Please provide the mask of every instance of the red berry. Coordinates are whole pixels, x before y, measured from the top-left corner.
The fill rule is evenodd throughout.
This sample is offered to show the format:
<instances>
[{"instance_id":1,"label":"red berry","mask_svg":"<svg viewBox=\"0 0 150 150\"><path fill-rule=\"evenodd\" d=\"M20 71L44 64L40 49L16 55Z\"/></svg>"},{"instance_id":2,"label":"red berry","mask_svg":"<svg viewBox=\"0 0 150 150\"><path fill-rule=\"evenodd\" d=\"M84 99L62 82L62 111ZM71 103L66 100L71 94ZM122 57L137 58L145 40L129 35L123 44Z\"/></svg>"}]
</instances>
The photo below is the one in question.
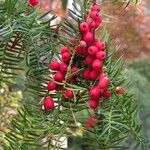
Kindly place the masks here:
<instances>
[{"instance_id":1,"label":"red berry","mask_svg":"<svg viewBox=\"0 0 150 150\"><path fill-rule=\"evenodd\" d=\"M46 111L54 109L55 105L54 107L54 101L52 97L48 96L44 99L43 103L45 110L48 110Z\"/></svg>"},{"instance_id":2,"label":"red berry","mask_svg":"<svg viewBox=\"0 0 150 150\"><path fill-rule=\"evenodd\" d=\"M100 76L100 80L104 79L102 78L107 78L107 75L104 73L103 72Z\"/></svg>"},{"instance_id":3,"label":"red berry","mask_svg":"<svg viewBox=\"0 0 150 150\"><path fill-rule=\"evenodd\" d=\"M90 65L94 62L94 58L90 56L87 56L84 62L86 64Z\"/></svg>"},{"instance_id":4,"label":"red berry","mask_svg":"<svg viewBox=\"0 0 150 150\"><path fill-rule=\"evenodd\" d=\"M100 26L100 22L97 20L95 20L95 29L96 29Z\"/></svg>"},{"instance_id":5,"label":"red berry","mask_svg":"<svg viewBox=\"0 0 150 150\"><path fill-rule=\"evenodd\" d=\"M96 57L100 60L104 60L106 57L106 52L102 51L98 51L100 52L97 52Z\"/></svg>"},{"instance_id":6,"label":"red berry","mask_svg":"<svg viewBox=\"0 0 150 150\"><path fill-rule=\"evenodd\" d=\"M92 87L90 90L89 94L91 98L99 98L100 94L100 90L99 87L95 86L96 87Z\"/></svg>"},{"instance_id":7,"label":"red berry","mask_svg":"<svg viewBox=\"0 0 150 150\"><path fill-rule=\"evenodd\" d=\"M77 67L73 67L72 69L71 67L71 72L75 75L77 75L79 70Z\"/></svg>"},{"instance_id":8,"label":"red berry","mask_svg":"<svg viewBox=\"0 0 150 150\"><path fill-rule=\"evenodd\" d=\"M99 103L99 101L90 100L89 103L89 107L92 109L96 109L98 107Z\"/></svg>"},{"instance_id":9,"label":"red berry","mask_svg":"<svg viewBox=\"0 0 150 150\"><path fill-rule=\"evenodd\" d=\"M109 86L109 81L107 77L103 78L102 78L98 84L101 89L103 89L107 88L108 84Z\"/></svg>"},{"instance_id":10,"label":"red berry","mask_svg":"<svg viewBox=\"0 0 150 150\"><path fill-rule=\"evenodd\" d=\"M112 91L108 90L106 91L101 95L106 99L110 98L111 94L111 92Z\"/></svg>"},{"instance_id":11,"label":"red berry","mask_svg":"<svg viewBox=\"0 0 150 150\"><path fill-rule=\"evenodd\" d=\"M54 80L61 82L64 78L64 75L60 72L56 72L54 75Z\"/></svg>"},{"instance_id":12,"label":"red berry","mask_svg":"<svg viewBox=\"0 0 150 150\"><path fill-rule=\"evenodd\" d=\"M69 51L68 47L64 47L62 48L61 49L61 54L65 53L66 52L70 53L69 52Z\"/></svg>"},{"instance_id":13,"label":"red berry","mask_svg":"<svg viewBox=\"0 0 150 150\"><path fill-rule=\"evenodd\" d=\"M39 0L29 0L29 4L34 7L35 6L39 4Z\"/></svg>"},{"instance_id":14,"label":"red berry","mask_svg":"<svg viewBox=\"0 0 150 150\"><path fill-rule=\"evenodd\" d=\"M95 70L101 70L103 66L102 60L101 62L99 59L95 59L92 65L92 68Z\"/></svg>"},{"instance_id":15,"label":"red berry","mask_svg":"<svg viewBox=\"0 0 150 150\"><path fill-rule=\"evenodd\" d=\"M97 120L93 118L89 118L87 121L88 123L93 125L97 123Z\"/></svg>"},{"instance_id":16,"label":"red berry","mask_svg":"<svg viewBox=\"0 0 150 150\"><path fill-rule=\"evenodd\" d=\"M60 63L58 62L52 62L49 64L49 68L52 70L59 70L60 66Z\"/></svg>"},{"instance_id":17,"label":"red berry","mask_svg":"<svg viewBox=\"0 0 150 150\"><path fill-rule=\"evenodd\" d=\"M96 20L99 16L98 12L96 11L91 11L89 15L91 19L92 18L94 20Z\"/></svg>"},{"instance_id":18,"label":"red berry","mask_svg":"<svg viewBox=\"0 0 150 150\"><path fill-rule=\"evenodd\" d=\"M62 62L60 65L60 70L62 73L66 73L67 71L68 65Z\"/></svg>"},{"instance_id":19,"label":"red berry","mask_svg":"<svg viewBox=\"0 0 150 150\"><path fill-rule=\"evenodd\" d=\"M76 51L78 55L82 55L85 54L85 48L83 47L78 46L77 48L76 46Z\"/></svg>"},{"instance_id":20,"label":"red berry","mask_svg":"<svg viewBox=\"0 0 150 150\"><path fill-rule=\"evenodd\" d=\"M85 123L84 125L85 127L90 129L93 128L93 125L89 123Z\"/></svg>"},{"instance_id":21,"label":"red berry","mask_svg":"<svg viewBox=\"0 0 150 150\"><path fill-rule=\"evenodd\" d=\"M55 90L57 86L57 84L55 82L51 81L49 81L47 85L47 89L50 91Z\"/></svg>"},{"instance_id":22,"label":"red berry","mask_svg":"<svg viewBox=\"0 0 150 150\"><path fill-rule=\"evenodd\" d=\"M69 62L71 57L71 55L67 52L66 52L62 54L62 60L65 62Z\"/></svg>"},{"instance_id":23,"label":"red berry","mask_svg":"<svg viewBox=\"0 0 150 150\"><path fill-rule=\"evenodd\" d=\"M95 22L93 19L89 18L85 21L88 23L90 29L95 29L95 25L96 27Z\"/></svg>"},{"instance_id":24,"label":"red berry","mask_svg":"<svg viewBox=\"0 0 150 150\"><path fill-rule=\"evenodd\" d=\"M72 99L74 96L73 91L69 90L66 90L64 94L64 97L67 99Z\"/></svg>"},{"instance_id":25,"label":"red berry","mask_svg":"<svg viewBox=\"0 0 150 150\"><path fill-rule=\"evenodd\" d=\"M85 33L88 32L89 28L88 24L86 22L82 22L80 25L80 31Z\"/></svg>"},{"instance_id":26,"label":"red berry","mask_svg":"<svg viewBox=\"0 0 150 150\"><path fill-rule=\"evenodd\" d=\"M94 4L92 8L92 11L95 11L100 12L100 6L96 4Z\"/></svg>"},{"instance_id":27,"label":"red berry","mask_svg":"<svg viewBox=\"0 0 150 150\"><path fill-rule=\"evenodd\" d=\"M88 70L84 70L83 74L83 78L86 80L90 80L90 73L91 71L87 69Z\"/></svg>"},{"instance_id":28,"label":"red berry","mask_svg":"<svg viewBox=\"0 0 150 150\"><path fill-rule=\"evenodd\" d=\"M103 51L104 49L105 51L105 47L106 47L104 42L97 41L95 44L98 49Z\"/></svg>"},{"instance_id":29,"label":"red berry","mask_svg":"<svg viewBox=\"0 0 150 150\"><path fill-rule=\"evenodd\" d=\"M99 72L94 70L90 72L90 77L92 80L96 80L98 78L99 74Z\"/></svg>"},{"instance_id":30,"label":"red berry","mask_svg":"<svg viewBox=\"0 0 150 150\"><path fill-rule=\"evenodd\" d=\"M93 42L94 38L93 34L91 32L87 32L87 33L83 35L83 39L87 44L88 42L88 44Z\"/></svg>"},{"instance_id":31,"label":"red berry","mask_svg":"<svg viewBox=\"0 0 150 150\"><path fill-rule=\"evenodd\" d=\"M91 55L96 55L98 51L98 48L96 46L92 46L88 48L88 53Z\"/></svg>"},{"instance_id":32,"label":"red berry","mask_svg":"<svg viewBox=\"0 0 150 150\"><path fill-rule=\"evenodd\" d=\"M116 89L116 93L119 94L125 94L126 92L126 90L122 87L117 87Z\"/></svg>"}]
</instances>

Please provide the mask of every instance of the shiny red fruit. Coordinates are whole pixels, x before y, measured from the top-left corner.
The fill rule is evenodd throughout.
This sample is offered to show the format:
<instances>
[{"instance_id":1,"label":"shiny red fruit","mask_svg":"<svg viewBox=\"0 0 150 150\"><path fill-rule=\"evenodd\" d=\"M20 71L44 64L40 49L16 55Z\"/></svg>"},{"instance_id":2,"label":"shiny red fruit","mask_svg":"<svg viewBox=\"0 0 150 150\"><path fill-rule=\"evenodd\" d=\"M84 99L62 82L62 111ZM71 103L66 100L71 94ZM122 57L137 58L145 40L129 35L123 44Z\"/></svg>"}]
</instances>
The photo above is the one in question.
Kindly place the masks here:
<instances>
[{"instance_id":1,"label":"shiny red fruit","mask_svg":"<svg viewBox=\"0 0 150 150\"><path fill-rule=\"evenodd\" d=\"M59 70L60 64L59 62L52 62L49 64L49 68L52 70Z\"/></svg>"},{"instance_id":2,"label":"shiny red fruit","mask_svg":"<svg viewBox=\"0 0 150 150\"><path fill-rule=\"evenodd\" d=\"M89 107L92 109L96 109L99 105L99 101L90 100L89 103Z\"/></svg>"},{"instance_id":3,"label":"shiny red fruit","mask_svg":"<svg viewBox=\"0 0 150 150\"><path fill-rule=\"evenodd\" d=\"M84 70L83 74L83 78L86 80L90 80L90 74L91 70L87 70L89 69L85 70Z\"/></svg>"},{"instance_id":4,"label":"shiny red fruit","mask_svg":"<svg viewBox=\"0 0 150 150\"><path fill-rule=\"evenodd\" d=\"M108 78L102 78L99 82L98 84L99 88L104 89L106 89L108 87L109 83L109 82Z\"/></svg>"},{"instance_id":5,"label":"shiny red fruit","mask_svg":"<svg viewBox=\"0 0 150 150\"><path fill-rule=\"evenodd\" d=\"M85 48L80 46L76 47L76 53L79 55L84 55L85 53Z\"/></svg>"},{"instance_id":6,"label":"shiny red fruit","mask_svg":"<svg viewBox=\"0 0 150 150\"><path fill-rule=\"evenodd\" d=\"M108 90L106 91L101 95L106 99L107 99L111 97L111 92L112 91Z\"/></svg>"},{"instance_id":7,"label":"shiny red fruit","mask_svg":"<svg viewBox=\"0 0 150 150\"><path fill-rule=\"evenodd\" d=\"M29 0L29 4L34 7L35 6L39 4L39 0Z\"/></svg>"},{"instance_id":8,"label":"shiny red fruit","mask_svg":"<svg viewBox=\"0 0 150 150\"><path fill-rule=\"evenodd\" d=\"M92 98L99 98L100 94L100 90L99 87L95 86L96 87L92 87L89 92L89 96Z\"/></svg>"},{"instance_id":9,"label":"shiny red fruit","mask_svg":"<svg viewBox=\"0 0 150 150\"><path fill-rule=\"evenodd\" d=\"M89 15L91 19L92 18L94 20L96 20L99 16L98 12L96 11L91 11Z\"/></svg>"},{"instance_id":10,"label":"shiny red fruit","mask_svg":"<svg viewBox=\"0 0 150 150\"><path fill-rule=\"evenodd\" d=\"M69 54L69 50L68 47L62 47L61 50L61 54L64 54L62 53L68 52Z\"/></svg>"},{"instance_id":11,"label":"shiny red fruit","mask_svg":"<svg viewBox=\"0 0 150 150\"><path fill-rule=\"evenodd\" d=\"M52 97L48 96L44 99L43 103L45 110L48 110L46 111L54 109L55 105L54 107L54 101Z\"/></svg>"},{"instance_id":12,"label":"shiny red fruit","mask_svg":"<svg viewBox=\"0 0 150 150\"><path fill-rule=\"evenodd\" d=\"M98 51L98 48L96 46L92 46L88 48L88 53L91 55L96 55Z\"/></svg>"},{"instance_id":13,"label":"shiny red fruit","mask_svg":"<svg viewBox=\"0 0 150 150\"><path fill-rule=\"evenodd\" d=\"M67 71L68 65L62 62L60 65L60 69L61 73L66 73Z\"/></svg>"},{"instance_id":14,"label":"shiny red fruit","mask_svg":"<svg viewBox=\"0 0 150 150\"><path fill-rule=\"evenodd\" d=\"M93 61L94 63L94 58L90 56L87 56L85 60L84 59L84 63L88 65L92 65Z\"/></svg>"},{"instance_id":15,"label":"shiny red fruit","mask_svg":"<svg viewBox=\"0 0 150 150\"><path fill-rule=\"evenodd\" d=\"M64 75L60 72L56 72L54 75L54 80L60 82L64 79Z\"/></svg>"},{"instance_id":16,"label":"shiny red fruit","mask_svg":"<svg viewBox=\"0 0 150 150\"><path fill-rule=\"evenodd\" d=\"M48 92L49 91L56 90L57 86L57 84L55 82L51 81L49 81L47 85Z\"/></svg>"},{"instance_id":17,"label":"shiny red fruit","mask_svg":"<svg viewBox=\"0 0 150 150\"><path fill-rule=\"evenodd\" d=\"M89 31L89 28L88 23L84 22L83 21L80 25L80 31L85 33Z\"/></svg>"},{"instance_id":18,"label":"shiny red fruit","mask_svg":"<svg viewBox=\"0 0 150 150\"><path fill-rule=\"evenodd\" d=\"M99 75L99 71L94 70L90 72L90 77L92 80L96 80L97 79Z\"/></svg>"},{"instance_id":19,"label":"shiny red fruit","mask_svg":"<svg viewBox=\"0 0 150 150\"><path fill-rule=\"evenodd\" d=\"M92 11L95 11L100 12L100 10L101 10L99 5L98 4L94 4L92 7Z\"/></svg>"},{"instance_id":20,"label":"shiny red fruit","mask_svg":"<svg viewBox=\"0 0 150 150\"><path fill-rule=\"evenodd\" d=\"M88 44L93 42L94 38L94 37L92 32L88 32L83 35L83 40Z\"/></svg>"},{"instance_id":21,"label":"shiny red fruit","mask_svg":"<svg viewBox=\"0 0 150 150\"><path fill-rule=\"evenodd\" d=\"M89 18L85 21L88 23L90 29L95 29L96 25L95 26L95 21L93 19Z\"/></svg>"},{"instance_id":22,"label":"shiny red fruit","mask_svg":"<svg viewBox=\"0 0 150 150\"><path fill-rule=\"evenodd\" d=\"M62 60L65 62L69 62L71 58L71 57L70 53L66 52L65 51L62 55Z\"/></svg>"},{"instance_id":23,"label":"shiny red fruit","mask_svg":"<svg viewBox=\"0 0 150 150\"><path fill-rule=\"evenodd\" d=\"M106 46L104 42L97 41L95 44L95 45L98 49L102 51L105 50Z\"/></svg>"},{"instance_id":24,"label":"shiny red fruit","mask_svg":"<svg viewBox=\"0 0 150 150\"><path fill-rule=\"evenodd\" d=\"M69 90L66 90L64 94L64 97L67 99L71 99L75 96L74 95L73 91Z\"/></svg>"},{"instance_id":25,"label":"shiny red fruit","mask_svg":"<svg viewBox=\"0 0 150 150\"><path fill-rule=\"evenodd\" d=\"M100 59L95 59L93 63L92 64L92 68L95 70L99 70L100 71L102 69L103 65L102 61L98 60Z\"/></svg>"},{"instance_id":26,"label":"shiny red fruit","mask_svg":"<svg viewBox=\"0 0 150 150\"><path fill-rule=\"evenodd\" d=\"M100 52L97 52L96 57L100 60L104 60L106 57L106 52L102 51L98 51Z\"/></svg>"}]
</instances>

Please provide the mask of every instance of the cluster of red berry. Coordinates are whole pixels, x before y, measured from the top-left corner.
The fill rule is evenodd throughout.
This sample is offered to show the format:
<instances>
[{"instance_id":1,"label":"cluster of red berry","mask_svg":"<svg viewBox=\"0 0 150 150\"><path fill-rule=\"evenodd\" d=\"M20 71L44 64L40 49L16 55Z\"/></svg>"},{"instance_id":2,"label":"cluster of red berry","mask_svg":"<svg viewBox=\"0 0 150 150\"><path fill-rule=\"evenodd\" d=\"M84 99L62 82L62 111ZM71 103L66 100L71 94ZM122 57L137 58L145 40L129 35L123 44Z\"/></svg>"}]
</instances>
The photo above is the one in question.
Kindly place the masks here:
<instances>
[{"instance_id":1,"label":"cluster of red berry","mask_svg":"<svg viewBox=\"0 0 150 150\"><path fill-rule=\"evenodd\" d=\"M89 18L86 19L86 21L81 23L80 25L81 39L75 49L75 53L78 57L83 56L81 60L79 61L83 62L85 68L86 68L82 73L82 79L86 80L86 81L90 80L94 80L94 84L89 90L89 96L90 98L89 103L89 107L92 109L96 109L99 104L101 100L100 97L102 96L107 99L111 96L111 91L106 89L108 88L109 82L107 75L102 72L103 66L103 62L106 57L105 47L105 43L95 38L94 32L100 25L102 21L100 16L99 15L100 10L100 6L96 4L94 4L91 9L91 11L89 14ZM72 53L70 51L68 47L65 47L61 48L61 56L62 60L61 62L55 61L51 62L49 66L49 67L53 72L54 70L53 80L48 83L47 87L48 91L58 90L62 90L65 99L72 100L74 96L74 92L70 90L65 89L61 89L64 88L56 83L58 82L63 83L65 79L67 83L71 83L75 82L78 78L77 77L78 74L80 69L77 66L73 65L74 66L69 66L72 57ZM44 106L46 110L53 109L54 107L54 102L52 98L51 97L47 97L44 101ZM66 75L68 71L71 73L71 77L66 79ZM73 64L77 64L75 63L73 59Z\"/></svg>"}]
</instances>

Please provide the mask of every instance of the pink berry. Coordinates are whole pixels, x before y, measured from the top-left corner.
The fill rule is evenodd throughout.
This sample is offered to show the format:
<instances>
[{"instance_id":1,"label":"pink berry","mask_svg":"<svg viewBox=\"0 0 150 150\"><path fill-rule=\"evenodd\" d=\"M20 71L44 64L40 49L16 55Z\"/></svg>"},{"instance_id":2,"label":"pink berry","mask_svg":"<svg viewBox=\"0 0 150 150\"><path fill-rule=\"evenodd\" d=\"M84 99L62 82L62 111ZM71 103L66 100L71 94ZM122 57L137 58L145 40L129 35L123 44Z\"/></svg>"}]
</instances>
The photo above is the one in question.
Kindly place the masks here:
<instances>
[{"instance_id":1,"label":"pink berry","mask_svg":"<svg viewBox=\"0 0 150 150\"><path fill-rule=\"evenodd\" d=\"M65 53L65 52L69 53L69 51L68 47L65 47L61 48L61 54Z\"/></svg>"},{"instance_id":2,"label":"pink berry","mask_svg":"<svg viewBox=\"0 0 150 150\"><path fill-rule=\"evenodd\" d=\"M92 32L88 32L83 35L83 40L88 44L93 42L94 38L94 37Z\"/></svg>"},{"instance_id":3,"label":"pink berry","mask_svg":"<svg viewBox=\"0 0 150 150\"><path fill-rule=\"evenodd\" d=\"M52 70L59 70L60 66L60 63L58 62L52 62L49 64L49 68Z\"/></svg>"},{"instance_id":4,"label":"pink berry","mask_svg":"<svg viewBox=\"0 0 150 150\"><path fill-rule=\"evenodd\" d=\"M95 11L100 12L100 6L98 4L94 4L92 8L92 11Z\"/></svg>"},{"instance_id":5,"label":"pink berry","mask_svg":"<svg viewBox=\"0 0 150 150\"><path fill-rule=\"evenodd\" d=\"M108 78L102 78L99 82L98 84L101 89L106 89L109 84L109 82Z\"/></svg>"},{"instance_id":6,"label":"pink berry","mask_svg":"<svg viewBox=\"0 0 150 150\"><path fill-rule=\"evenodd\" d=\"M88 24L86 22L82 22L80 25L80 31L85 33L88 32L89 28Z\"/></svg>"},{"instance_id":7,"label":"pink berry","mask_svg":"<svg viewBox=\"0 0 150 150\"><path fill-rule=\"evenodd\" d=\"M64 94L64 97L67 99L72 99L74 96L73 91L69 90L66 90Z\"/></svg>"},{"instance_id":8,"label":"pink berry","mask_svg":"<svg viewBox=\"0 0 150 150\"><path fill-rule=\"evenodd\" d=\"M97 41L95 44L98 49L102 51L106 49L104 48L106 47L104 42Z\"/></svg>"},{"instance_id":9,"label":"pink berry","mask_svg":"<svg viewBox=\"0 0 150 150\"><path fill-rule=\"evenodd\" d=\"M112 91L108 90L106 91L101 95L106 99L110 98L111 94L111 92Z\"/></svg>"},{"instance_id":10,"label":"pink berry","mask_svg":"<svg viewBox=\"0 0 150 150\"><path fill-rule=\"evenodd\" d=\"M91 19L92 18L94 20L96 20L99 16L98 12L96 11L91 11L89 15Z\"/></svg>"},{"instance_id":11,"label":"pink berry","mask_svg":"<svg viewBox=\"0 0 150 150\"><path fill-rule=\"evenodd\" d=\"M90 80L90 73L91 71L87 69L88 70L84 70L83 74L83 78L86 80Z\"/></svg>"},{"instance_id":12,"label":"pink berry","mask_svg":"<svg viewBox=\"0 0 150 150\"><path fill-rule=\"evenodd\" d=\"M99 72L95 70L94 70L90 72L90 77L92 80L96 80L98 78L99 74Z\"/></svg>"},{"instance_id":13,"label":"pink berry","mask_svg":"<svg viewBox=\"0 0 150 150\"><path fill-rule=\"evenodd\" d=\"M47 89L50 91L55 90L57 86L57 84L55 82L51 81L49 81L47 85Z\"/></svg>"},{"instance_id":14,"label":"pink berry","mask_svg":"<svg viewBox=\"0 0 150 150\"><path fill-rule=\"evenodd\" d=\"M66 73L67 71L68 65L62 62L60 65L60 70L62 73Z\"/></svg>"},{"instance_id":15,"label":"pink berry","mask_svg":"<svg viewBox=\"0 0 150 150\"><path fill-rule=\"evenodd\" d=\"M64 75L60 72L56 72L54 75L54 80L60 82L64 79Z\"/></svg>"},{"instance_id":16,"label":"pink berry","mask_svg":"<svg viewBox=\"0 0 150 150\"><path fill-rule=\"evenodd\" d=\"M44 99L43 103L45 110L48 110L46 111L54 109L55 105L54 107L54 101L52 97L48 96Z\"/></svg>"},{"instance_id":17,"label":"pink berry","mask_svg":"<svg viewBox=\"0 0 150 150\"><path fill-rule=\"evenodd\" d=\"M84 63L90 65L94 62L94 58L90 56L87 56L85 60L84 59Z\"/></svg>"},{"instance_id":18,"label":"pink berry","mask_svg":"<svg viewBox=\"0 0 150 150\"><path fill-rule=\"evenodd\" d=\"M91 55L96 55L98 51L98 48L96 46L92 46L88 48L88 53Z\"/></svg>"},{"instance_id":19,"label":"pink berry","mask_svg":"<svg viewBox=\"0 0 150 150\"><path fill-rule=\"evenodd\" d=\"M86 46L86 42L82 40L80 42L80 47L85 48Z\"/></svg>"},{"instance_id":20,"label":"pink berry","mask_svg":"<svg viewBox=\"0 0 150 150\"><path fill-rule=\"evenodd\" d=\"M100 94L100 90L99 87L95 86L96 87L92 87L90 90L89 94L91 98L99 98Z\"/></svg>"},{"instance_id":21,"label":"pink berry","mask_svg":"<svg viewBox=\"0 0 150 150\"><path fill-rule=\"evenodd\" d=\"M99 59L95 59L92 65L92 68L95 70L101 70L103 66L102 60L101 62Z\"/></svg>"},{"instance_id":22,"label":"pink berry","mask_svg":"<svg viewBox=\"0 0 150 150\"><path fill-rule=\"evenodd\" d=\"M85 21L88 23L90 29L95 29L95 25L96 27L95 22L93 19L89 18Z\"/></svg>"},{"instance_id":23,"label":"pink berry","mask_svg":"<svg viewBox=\"0 0 150 150\"><path fill-rule=\"evenodd\" d=\"M98 107L99 103L99 101L91 100L89 102L89 107L92 109L96 109Z\"/></svg>"},{"instance_id":24,"label":"pink berry","mask_svg":"<svg viewBox=\"0 0 150 150\"><path fill-rule=\"evenodd\" d=\"M67 52L66 52L62 54L62 60L65 62L69 62L71 58L71 55Z\"/></svg>"},{"instance_id":25,"label":"pink berry","mask_svg":"<svg viewBox=\"0 0 150 150\"><path fill-rule=\"evenodd\" d=\"M29 0L29 4L34 7L35 6L39 4L39 0Z\"/></svg>"},{"instance_id":26,"label":"pink berry","mask_svg":"<svg viewBox=\"0 0 150 150\"><path fill-rule=\"evenodd\" d=\"M104 60L106 57L106 52L102 51L98 51L100 52L97 52L96 57L100 60Z\"/></svg>"}]
</instances>

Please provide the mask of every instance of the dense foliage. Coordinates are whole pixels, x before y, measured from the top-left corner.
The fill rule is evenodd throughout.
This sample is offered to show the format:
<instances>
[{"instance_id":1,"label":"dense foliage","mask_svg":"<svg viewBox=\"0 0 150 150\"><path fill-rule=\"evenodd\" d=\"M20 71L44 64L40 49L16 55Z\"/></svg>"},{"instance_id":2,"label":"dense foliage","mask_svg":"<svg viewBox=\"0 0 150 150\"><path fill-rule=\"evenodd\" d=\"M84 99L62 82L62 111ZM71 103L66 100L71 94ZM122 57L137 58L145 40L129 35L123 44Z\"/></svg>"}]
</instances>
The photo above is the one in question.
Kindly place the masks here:
<instances>
[{"instance_id":1,"label":"dense foliage","mask_svg":"<svg viewBox=\"0 0 150 150\"><path fill-rule=\"evenodd\" d=\"M23 74L22 79L24 82L25 88L23 92L24 94L24 106L18 111L18 115L12 120L12 127L10 132L6 136L6 140L8 141L8 145L3 145L7 149L50 149L53 147L56 149L61 149L62 142L59 142L61 137L69 138L75 130L80 129L84 131L82 137L88 149L128 149L127 145L122 147L121 143L130 135L137 142L136 146L140 145L142 149L146 149L145 145L145 141L139 134L141 127L137 122L136 117L137 106L134 102L132 95L126 93L118 94L115 89L125 83L124 73L122 70L122 58L115 60L114 56L119 48L117 45L114 49L110 51L111 40L107 32L99 38L106 42L106 50L107 56L104 62L103 72L107 74L110 82L109 87L112 93L110 100L104 100L97 109L90 109L86 104L89 98L89 85L96 84L90 80L88 84L82 79L74 83L69 84L67 88L77 93L73 101L65 101L62 92L48 92L46 87L48 82L51 78L52 73L48 66L51 61L55 59L60 59L59 45L71 46L69 40L73 38L79 40L81 39L81 35L79 25L84 22L93 3L84 0L84 4L80 1L74 1L73 6L74 10L69 10L69 13L72 20L66 19L63 24L53 27L49 24L55 19L55 16L47 20L42 20L46 15L39 14L36 9L28 5L27 1L7 0L0 2L0 34L1 38L0 53L0 73L1 83L5 82L11 84L11 79L15 78L18 74ZM52 96L54 99L57 106L54 110L48 111L42 108L43 100L48 96ZM84 126L85 121L94 114L96 115L96 123L93 128L88 128ZM84 70L85 65L81 67L80 70ZM71 48L75 50L76 45ZM80 61L83 57L78 57Z\"/></svg>"}]
</instances>

